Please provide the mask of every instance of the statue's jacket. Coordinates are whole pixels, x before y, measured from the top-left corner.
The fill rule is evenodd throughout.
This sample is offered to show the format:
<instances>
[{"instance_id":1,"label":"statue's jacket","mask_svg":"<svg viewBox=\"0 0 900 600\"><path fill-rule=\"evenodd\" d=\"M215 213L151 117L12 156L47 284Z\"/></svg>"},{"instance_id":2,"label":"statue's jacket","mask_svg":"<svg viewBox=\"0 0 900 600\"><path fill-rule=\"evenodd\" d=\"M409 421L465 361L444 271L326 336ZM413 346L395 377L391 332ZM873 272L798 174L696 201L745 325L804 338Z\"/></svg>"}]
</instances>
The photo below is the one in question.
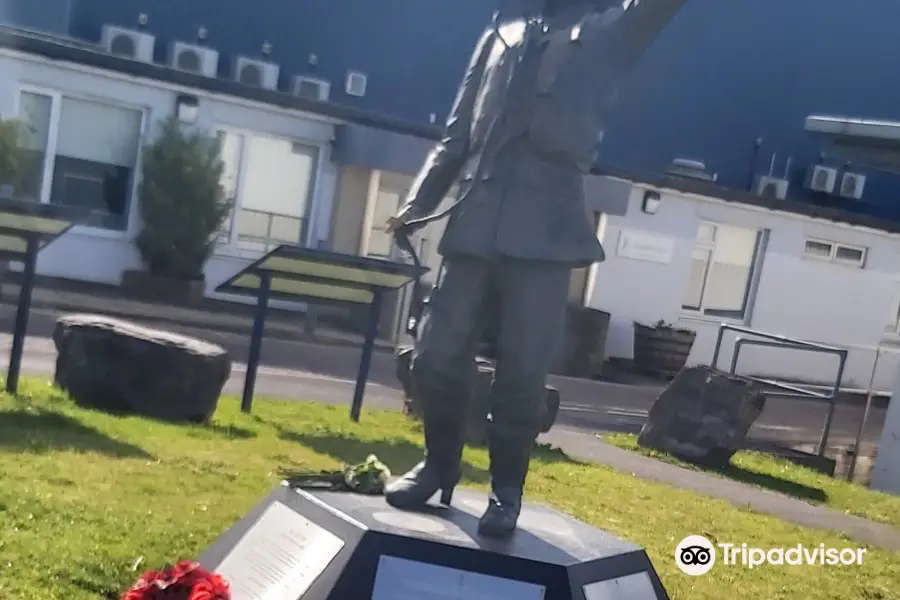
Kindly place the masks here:
<instances>
[{"instance_id":1,"label":"statue's jacket","mask_svg":"<svg viewBox=\"0 0 900 600\"><path fill-rule=\"evenodd\" d=\"M592 167L595 151L623 75L685 0L645 0L627 10L619 5L604 11L583 7L548 20L517 18L493 25L484 32L476 46L447 121L443 138L429 155L411 187L401 215L406 221L431 214L456 182L460 201L452 213L438 250L445 256L507 257L562 262L577 268L604 260L603 251L585 207L584 177Z\"/></svg>"}]
</instances>

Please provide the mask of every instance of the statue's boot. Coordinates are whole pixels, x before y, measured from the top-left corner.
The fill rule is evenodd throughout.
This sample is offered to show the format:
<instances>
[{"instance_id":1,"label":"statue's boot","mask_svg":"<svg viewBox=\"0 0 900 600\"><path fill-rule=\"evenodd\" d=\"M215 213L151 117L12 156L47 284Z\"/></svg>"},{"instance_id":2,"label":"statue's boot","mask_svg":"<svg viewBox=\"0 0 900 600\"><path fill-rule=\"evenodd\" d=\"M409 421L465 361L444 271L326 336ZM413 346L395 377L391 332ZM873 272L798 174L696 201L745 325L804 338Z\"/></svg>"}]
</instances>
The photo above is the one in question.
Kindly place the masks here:
<instances>
[{"instance_id":1,"label":"statue's boot","mask_svg":"<svg viewBox=\"0 0 900 600\"><path fill-rule=\"evenodd\" d=\"M463 433L464 407L441 398L430 397L423 405L423 421L425 433L425 458L412 469L387 487L385 491L386 501L392 506L402 509L422 509L436 492L441 491L440 503L447 506L451 503L453 491L461 476L461 456L464 444Z\"/></svg>"},{"instance_id":2,"label":"statue's boot","mask_svg":"<svg viewBox=\"0 0 900 600\"><path fill-rule=\"evenodd\" d=\"M505 431L492 423L489 438L490 468L492 492L489 496L488 508L479 521L478 533L486 537L503 538L510 536L515 529L521 510L524 484L527 476L531 452L537 434Z\"/></svg>"}]
</instances>

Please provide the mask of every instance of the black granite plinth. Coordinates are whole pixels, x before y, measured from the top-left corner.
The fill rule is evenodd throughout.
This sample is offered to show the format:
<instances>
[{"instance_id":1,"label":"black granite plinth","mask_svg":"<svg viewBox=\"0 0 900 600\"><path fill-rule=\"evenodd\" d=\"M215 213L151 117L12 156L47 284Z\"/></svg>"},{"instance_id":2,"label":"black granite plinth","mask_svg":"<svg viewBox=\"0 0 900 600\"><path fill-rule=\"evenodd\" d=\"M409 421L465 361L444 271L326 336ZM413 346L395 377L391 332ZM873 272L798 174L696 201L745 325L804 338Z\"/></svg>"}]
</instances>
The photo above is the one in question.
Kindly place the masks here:
<instances>
[{"instance_id":1,"label":"black granite plinth","mask_svg":"<svg viewBox=\"0 0 900 600\"><path fill-rule=\"evenodd\" d=\"M451 508L436 508L423 512L402 512L388 506L382 497L319 491L300 491L281 486L211 545L199 560L205 567L221 572L232 583L234 600L389 600L669 600L645 552L634 544L620 540L548 507L528 503L523 509L518 529L512 538L502 542L477 536L477 522L487 503L486 495L457 489ZM253 595L249 588L261 589L260 582L264 579L283 587L281 594ZM304 566L287 567L292 555ZM294 541L309 538L305 548Z\"/></svg>"}]
</instances>

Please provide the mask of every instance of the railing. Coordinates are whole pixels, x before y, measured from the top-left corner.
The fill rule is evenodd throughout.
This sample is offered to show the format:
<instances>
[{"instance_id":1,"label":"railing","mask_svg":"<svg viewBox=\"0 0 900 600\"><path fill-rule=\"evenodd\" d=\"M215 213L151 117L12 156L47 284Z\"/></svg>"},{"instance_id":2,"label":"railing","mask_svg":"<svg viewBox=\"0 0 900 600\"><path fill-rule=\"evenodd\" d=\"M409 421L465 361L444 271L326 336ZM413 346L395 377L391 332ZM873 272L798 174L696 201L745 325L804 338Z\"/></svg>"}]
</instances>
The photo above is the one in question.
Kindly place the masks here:
<instances>
[{"instance_id":1,"label":"railing","mask_svg":"<svg viewBox=\"0 0 900 600\"><path fill-rule=\"evenodd\" d=\"M761 339L747 339L739 336L735 339L731 364L729 373L735 374L741 347L745 345L753 345L819 353L836 354L840 359L834 383L829 393L822 393L798 386L770 379L751 376L747 378L783 391L779 392L767 392L766 396L775 396L785 398L806 398L829 401L829 406L817 451L818 456L824 456L835 413L837 399L849 350L832 346L762 332L748 328L722 323L719 327L711 364L713 369L718 369L718 361L725 332L730 330L735 332L753 336Z\"/></svg>"},{"instance_id":2,"label":"railing","mask_svg":"<svg viewBox=\"0 0 900 600\"><path fill-rule=\"evenodd\" d=\"M736 371L741 347L749 345L831 354L839 356L839 364L834 383L828 392L817 392L810 388L819 386L803 387L767 378L750 376L746 378L785 391L779 392L767 392L767 396L775 396L785 398L807 398L829 401L829 408L817 451L819 456L824 456L834 416L838 393L845 391L841 386L845 366L850 350L874 352L874 358L865 393L866 399L863 414L857 430L846 475L846 481L852 481L858 460L863 438L875 395L882 393L875 390L875 380L881 359L886 354L900 354L900 347L883 346L845 345L838 347L811 341L790 338L723 323L720 324L712 359L712 367L717 368L725 331L732 331L752 336L758 339L749 339L739 336L735 339L729 373L733 375Z\"/></svg>"}]
</instances>

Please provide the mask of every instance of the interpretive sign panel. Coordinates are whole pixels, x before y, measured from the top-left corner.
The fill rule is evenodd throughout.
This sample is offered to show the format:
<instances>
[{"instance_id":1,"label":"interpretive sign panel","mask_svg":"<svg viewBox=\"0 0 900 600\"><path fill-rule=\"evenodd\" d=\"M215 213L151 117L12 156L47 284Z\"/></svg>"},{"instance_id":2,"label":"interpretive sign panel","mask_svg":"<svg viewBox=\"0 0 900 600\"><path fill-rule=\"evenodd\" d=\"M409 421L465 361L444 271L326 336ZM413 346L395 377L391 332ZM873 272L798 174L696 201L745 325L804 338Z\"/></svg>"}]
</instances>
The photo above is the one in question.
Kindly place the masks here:
<instances>
[{"instance_id":1,"label":"interpretive sign panel","mask_svg":"<svg viewBox=\"0 0 900 600\"><path fill-rule=\"evenodd\" d=\"M297 600L307 591L312 583L327 567L344 545L341 539L279 502L274 502L247 532L217 568L218 572L230 582L233 600Z\"/></svg>"},{"instance_id":2,"label":"interpretive sign panel","mask_svg":"<svg viewBox=\"0 0 900 600\"><path fill-rule=\"evenodd\" d=\"M657 596L652 582L646 571L621 577L592 583L583 586L583 592L586 600L656 600Z\"/></svg>"}]
</instances>

